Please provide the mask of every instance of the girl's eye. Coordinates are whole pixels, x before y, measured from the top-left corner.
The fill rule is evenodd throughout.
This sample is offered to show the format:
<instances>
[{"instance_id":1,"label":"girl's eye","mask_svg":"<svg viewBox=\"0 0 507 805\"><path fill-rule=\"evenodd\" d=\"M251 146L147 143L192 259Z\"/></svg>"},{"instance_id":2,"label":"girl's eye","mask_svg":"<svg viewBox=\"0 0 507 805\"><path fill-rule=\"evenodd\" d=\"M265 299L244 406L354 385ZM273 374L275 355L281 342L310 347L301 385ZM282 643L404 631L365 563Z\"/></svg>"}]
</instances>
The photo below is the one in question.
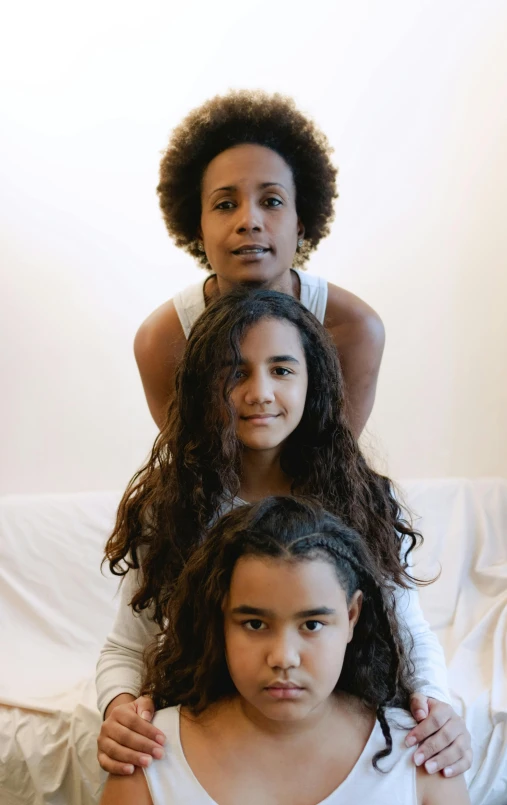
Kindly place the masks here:
<instances>
[{"instance_id":1,"label":"girl's eye","mask_svg":"<svg viewBox=\"0 0 507 805\"><path fill-rule=\"evenodd\" d=\"M265 200L265 205L271 207L277 207L282 205L282 203L279 199L272 197Z\"/></svg>"},{"instance_id":2,"label":"girl's eye","mask_svg":"<svg viewBox=\"0 0 507 805\"><path fill-rule=\"evenodd\" d=\"M311 633L320 631L323 627L324 625L323 623L318 621L317 621L312 620L308 621L303 624L303 627L306 631L313 632Z\"/></svg>"},{"instance_id":3,"label":"girl's eye","mask_svg":"<svg viewBox=\"0 0 507 805\"><path fill-rule=\"evenodd\" d=\"M286 376L290 374L292 374L289 369L288 369L284 367L276 367L275 366L274 371L278 376Z\"/></svg>"},{"instance_id":4,"label":"girl's eye","mask_svg":"<svg viewBox=\"0 0 507 805\"><path fill-rule=\"evenodd\" d=\"M261 620L256 619L252 619L243 623L245 628L252 631L259 631L264 629L265 625Z\"/></svg>"},{"instance_id":5,"label":"girl's eye","mask_svg":"<svg viewBox=\"0 0 507 805\"><path fill-rule=\"evenodd\" d=\"M239 369L234 372L234 379L237 380L241 379L241 378L245 377L245 373L244 370L241 370Z\"/></svg>"}]
</instances>

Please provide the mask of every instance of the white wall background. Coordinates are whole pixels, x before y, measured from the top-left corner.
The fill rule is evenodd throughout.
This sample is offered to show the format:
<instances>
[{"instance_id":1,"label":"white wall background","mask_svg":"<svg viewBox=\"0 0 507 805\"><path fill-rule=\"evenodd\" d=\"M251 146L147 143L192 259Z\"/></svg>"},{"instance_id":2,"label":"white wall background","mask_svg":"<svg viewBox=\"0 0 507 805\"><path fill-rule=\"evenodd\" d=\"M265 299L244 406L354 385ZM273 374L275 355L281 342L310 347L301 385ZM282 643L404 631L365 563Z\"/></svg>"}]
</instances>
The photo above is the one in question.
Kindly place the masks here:
<instances>
[{"instance_id":1,"label":"white wall background","mask_svg":"<svg viewBox=\"0 0 507 805\"><path fill-rule=\"evenodd\" d=\"M159 156L173 126L194 106L229 87L260 87L293 95L302 109L315 117L334 145L340 172L340 193L333 232L313 259L309 269L363 296L384 317L388 338L377 401L366 439L393 476L507 475L507 243L506 210L507 186L507 5L501 0L326 0L314 3L279 0L192 2L67 2L18 0L4 10L0 46L0 252L2 264L0 327L0 417L1 439L0 493L122 488L145 455L155 435L136 370L131 345L137 326L151 310L201 275L188 258L174 248L164 231L155 194Z\"/></svg>"}]
</instances>

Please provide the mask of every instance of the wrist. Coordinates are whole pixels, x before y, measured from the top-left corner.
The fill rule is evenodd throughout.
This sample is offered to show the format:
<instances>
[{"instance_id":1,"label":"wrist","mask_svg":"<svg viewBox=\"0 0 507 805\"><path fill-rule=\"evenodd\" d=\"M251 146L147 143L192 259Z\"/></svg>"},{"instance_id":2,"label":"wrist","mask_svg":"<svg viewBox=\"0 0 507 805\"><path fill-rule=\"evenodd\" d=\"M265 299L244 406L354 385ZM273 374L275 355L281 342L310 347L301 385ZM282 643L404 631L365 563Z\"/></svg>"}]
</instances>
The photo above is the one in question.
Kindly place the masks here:
<instances>
[{"instance_id":1,"label":"wrist","mask_svg":"<svg viewBox=\"0 0 507 805\"><path fill-rule=\"evenodd\" d=\"M135 696L129 693L122 693L112 699L110 703L108 704L104 713L104 720L108 717L115 708L116 707L130 702L135 701Z\"/></svg>"}]
</instances>

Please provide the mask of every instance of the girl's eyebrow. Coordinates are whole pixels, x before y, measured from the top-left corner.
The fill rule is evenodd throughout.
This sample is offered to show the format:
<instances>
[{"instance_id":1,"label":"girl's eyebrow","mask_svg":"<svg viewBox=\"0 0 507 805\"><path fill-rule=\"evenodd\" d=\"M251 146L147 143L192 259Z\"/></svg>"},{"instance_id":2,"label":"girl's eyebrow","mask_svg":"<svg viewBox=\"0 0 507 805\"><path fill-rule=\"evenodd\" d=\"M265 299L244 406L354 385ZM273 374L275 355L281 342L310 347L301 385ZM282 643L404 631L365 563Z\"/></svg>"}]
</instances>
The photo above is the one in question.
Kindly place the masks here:
<instances>
[{"instance_id":1,"label":"girl's eyebrow","mask_svg":"<svg viewBox=\"0 0 507 805\"><path fill-rule=\"evenodd\" d=\"M245 615L275 618L275 613L271 610L253 607L246 605L242 605L232 609L230 614L237 615ZM294 618L309 618L336 614L336 610L326 607L320 607L312 609L299 611L294 614Z\"/></svg>"},{"instance_id":2,"label":"girl's eyebrow","mask_svg":"<svg viewBox=\"0 0 507 805\"><path fill-rule=\"evenodd\" d=\"M295 357L287 354L288 355L276 355L268 357L265 362L268 363L292 363L300 365L300 361ZM244 366L250 362L240 355L237 366ZM230 367L234 365L234 361L226 361L224 365L226 367Z\"/></svg>"}]
</instances>

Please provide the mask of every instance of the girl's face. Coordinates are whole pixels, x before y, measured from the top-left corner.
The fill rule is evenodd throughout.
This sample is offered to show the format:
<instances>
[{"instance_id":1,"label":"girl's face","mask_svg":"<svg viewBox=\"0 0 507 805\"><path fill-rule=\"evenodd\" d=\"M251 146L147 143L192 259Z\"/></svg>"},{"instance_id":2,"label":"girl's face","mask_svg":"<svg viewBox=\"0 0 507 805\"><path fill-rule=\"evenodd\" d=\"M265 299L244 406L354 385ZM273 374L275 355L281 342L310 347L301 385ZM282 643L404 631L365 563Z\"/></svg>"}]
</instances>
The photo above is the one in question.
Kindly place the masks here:
<instances>
[{"instance_id":1,"label":"girl's face","mask_svg":"<svg viewBox=\"0 0 507 805\"><path fill-rule=\"evenodd\" d=\"M283 158L269 148L253 144L244 144L227 149L210 162L203 175L201 193L201 237L208 260L216 274L228 285L244 282L273 283L292 266L298 238L304 236L304 229L299 221L296 210L296 192L291 170Z\"/></svg>"},{"instance_id":2,"label":"girl's face","mask_svg":"<svg viewBox=\"0 0 507 805\"><path fill-rule=\"evenodd\" d=\"M247 707L255 708L252 713L274 721L293 722L324 712L326 702L336 687L342 669L345 651L360 613L362 593L356 590L349 604L332 565L323 559L288 560L279 558L247 556L238 560L233 572L229 594L224 606L225 642L228 668L235 686Z\"/></svg>"},{"instance_id":3,"label":"girl's face","mask_svg":"<svg viewBox=\"0 0 507 805\"><path fill-rule=\"evenodd\" d=\"M279 450L284 441L294 430L301 420L305 406L308 382L306 359L297 328L287 321L276 319L265 319L250 327L241 343L241 363L238 369L236 383L229 395L237 416L237 435L244 447L254 450Z\"/></svg>"}]
</instances>

